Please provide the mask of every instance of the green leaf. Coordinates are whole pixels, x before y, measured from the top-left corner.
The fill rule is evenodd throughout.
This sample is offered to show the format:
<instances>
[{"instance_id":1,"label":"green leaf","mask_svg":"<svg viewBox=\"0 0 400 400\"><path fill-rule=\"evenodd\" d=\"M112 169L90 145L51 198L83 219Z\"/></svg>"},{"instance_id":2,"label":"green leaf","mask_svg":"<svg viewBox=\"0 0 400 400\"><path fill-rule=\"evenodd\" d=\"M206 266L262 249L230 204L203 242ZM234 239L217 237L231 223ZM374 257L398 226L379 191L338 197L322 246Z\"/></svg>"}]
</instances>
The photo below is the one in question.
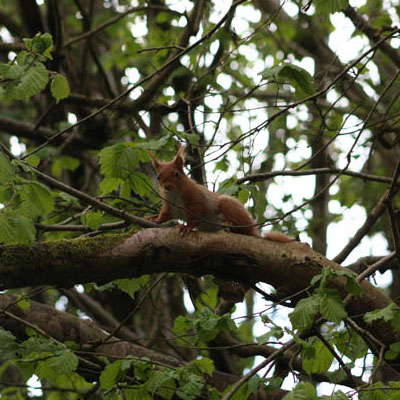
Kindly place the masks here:
<instances>
[{"instance_id":1,"label":"green leaf","mask_svg":"<svg viewBox=\"0 0 400 400\"><path fill-rule=\"evenodd\" d=\"M15 358L17 353L18 347L19 347L15 337L11 332L7 331L2 328L0 328L0 360L4 361Z\"/></svg>"},{"instance_id":2,"label":"green leaf","mask_svg":"<svg viewBox=\"0 0 400 400\"><path fill-rule=\"evenodd\" d=\"M135 148L149 150L154 151L162 149L167 145L171 138L171 135L168 134L163 136L156 140L147 140L146 142L138 143L134 143L133 145Z\"/></svg>"},{"instance_id":3,"label":"green leaf","mask_svg":"<svg viewBox=\"0 0 400 400\"><path fill-rule=\"evenodd\" d=\"M199 336L200 340L208 341L215 338L219 331L218 325L221 317L216 315L207 307L203 307L198 314L198 318L194 323L194 327Z\"/></svg>"},{"instance_id":4,"label":"green leaf","mask_svg":"<svg viewBox=\"0 0 400 400\"><path fill-rule=\"evenodd\" d=\"M50 88L52 96L56 99L56 101L57 105L59 101L63 99L68 97L70 93L70 89L68 81L64 76L58 74L57 73L52 80Z\"/></svg>"},{"instance_id":5,"label":"green leaf","mask_svg":"<svg viewBox=\"0 0 400 400\"><path fill-rule=\"evenodd\" d=\"M129 199L127 198L131 197L131 189L132 189L130 184L128 180L124 180L122 184L121 183L120 192L119 194L121 198Z\"/></svg>"},{"instance_id":6,"label":"green leaf","mask_svg":"<svg viewBox=\"0 0 400 400\"><path fill-rule=\"evenodd\" d=\"M0 63L0 75L4 80L17 81L24 75L25 71L25 70L22 66L14 64L10 64Z\"/></svg>"},{"instance_id":7,"label":"green leaf","mask_svg":"<svg viewBox=\"0 0 400 400\"><path fill-rule=\"evenodd\" d=\"M202 390L204 386L204 381L200 376L190 373L184 369L186 367L183 367L176 370L173 375L178 382L178 390L176 390L176 394L181 398L187 400L192 400L200 397Z\"/></svg>"},{"instance_id":8,"label":"green leaf","mask_svg":"<svg viewBox=\"0 0 400 400\"><path fill-rule=\"evenodd\" d=\"M382 309L376 310L369 312L364 315L364 320L367 324L371 324L376 321L382 319L386 322L392 320L394 317L394 310L395 312L397 306L393 303L391 303L386 307Z\"/></svg>"},{"instance_id":9,"label":"green leaf","mask_svg":"<svg viewBox=\"0 0 400 400\"><path fill-rule=\"evenodd\" d=\"M33 52L41 54L50 59L52 59L51 54L51 52L53 48L53 39L51 34L50 33L46 33L42 34L38 33L31 41L30 43L31 47L30 48ZM27 45L27 42L24 43Z\"/></svg>"},{"instance_id":10,"label":"green leaf","mask_svg":"<svg viewBox=\"0 0 400 400\"><path fill-rule=\"evenodd\" d=\"M316 9L316 14L330 14L342 11L347 8L349 4L349 0L314 0L314 4Z\"/></svg>"},{"instance_id":11,"label":"green leaf","mask_svg":"<svg viewBox=\"0 0 400 400\"><path fill-rule=\"evenodd\" d=\"M304 383L302 382L298 384L297 385L291 392L284 396L282 400L317 400L318 398L316 391L316 389L311 383L307 382Z\"/></svg>"},{"instance_id":12,"label":"green leaf","mask_svg":"<svg viewBox=\"0 0 400 400\"><path fill-rule=\"evenodd\" d=\"M184 139L192 145L197 146L199 145L199 141L200 139L199 135L195 134L192 134L181 132L179 133L179 137L180 137Z\"/></svg>"},{"instance_id":13,"label":"green leaf","mask_svg":"<svg viewBox=\"0 0 400 400\"><path fill-rule=\"evenodd\" d=\"M139 162L139 156L137 150L123 143L120 143L113 146L107 147L100 151L99 156L101 167L101 173L108 177L127 179L137 166Z\"/></svg>"},{"instance_id":14,"label":"green leaf","mask_svg":"<svg viewBox=\"0 0 400 400\"><path fill-rule=\"evenodd\" d=\"M197 367L202 374L207 374L211 376L215 369L213 360L205 357L203 358L198 360L194 360L190 362L190 365L193 365Z\"/></svg>"},{"instance_id":15,"label":"green leaf","mask_svg":"<svg viewBox=\"0 0 400 400\"><path fill-rule=\"evenodd\" d=\"M353 331L339 331L335 336L335 345L339 351L353 361L366 355L368 351L368 347L362 337Z\"/></svg>"},{"instance_id":16,"label":"green leaf","mask_svg":"<svg viewBox=\"0 0 400 400\"><path fill-rule=\"evenodd\" d=\"M286 63L279 66L273 68L264 73L263 78L265 79L269 79L272 77L276 80L282 83L290 83L295 89L295 94L297 98L308 96L314 93L314 89L313 80L312 76L304 69L293 64Z\"/></svg>"},{"instance_id":17,"label":"green leaf","mask_svg":"<svg viewBox=\"0 0 400 400\"><path fill-rule=\"evenodd\" d=\"M196 299L196 308L200 309L203 305L211 309L215 309L217 307L219 299L218 296L218 287L215 283L210 283L206 290L202 291L202 292Z\"/></svg>"},{"instance_id":18,"label":"green leaf","mask_svg":"<svg viewBox=\"0 0 400 400\"><path fill-rule=\"evenodd\" d=\"M231 398L233 400L248 400L251 395L251 391L249 387L249 383L247 381L246 383L240 386L240 387ZM229 386L224 392L225 395L232 387L233 386Z\"/></svg>"},{"instance_id":19,"label":"green leaf","mask_svg":"<svg viewBox=\"0 0 400 400\"><path fill-rule=\"evenodd\" d=\"M130 389L124 389L123 391L124 397L122 397L126 400L150 400L154 397L150 395L145 387L141 386L141 387L133 389L129 388ZM167 400L169 400L168 397Z\"/></svg>"},{"instance_id":20,"label":"green leaf","mask_svg":"<svg viewBox=\"0 0 400 400\"><path fill-rule=\"evenodd\" d=\"M120 375L121 371L122 364L122 360L118 360L113 363L106 366L102 372L100 376L100 385L103 390L107 390L110 389L117 383L119 375Z\"/></svg>"},{"instance_id":21,"label":"green leaf","mask_svg":"<svg viewBox=\"0 0 400 400\"><path fill-rule=\"evenodd\" d=\"M73 157L65 156L56 157L52 165L51 170L52 174L57 177L61 177L61 175L63 170L75 171L78 166L80 165L80 161L77 159Z\"/></svg>"},{"instance_id":22,"label":"green leaf","mask_svg":"<svg viewBox=\"0 0 400 400\"><path fill-rule=\"evenodd\" d=\"M47 187L40 183L33 181L29 181L29 183L19 187L19 194L21 198L21 206L20 210L22 215L33 219L34 218L40 216L46 217L49 213L53 211L54 207L54 200L51 191Z\"/></svg>"},{"instance_id":23,"label":"green leaf","mask_svg":"<svg viewBox=\"0 0 400 400\"><path fill-rule=\"evenodd\" d=\"M21 83L17 86L18 94L18 98L24 99L28 100L31 96L38 93L45 88L48 82L49 78L48 72L45 67L42 63L37 62L31 67L27 69L21 79Z\"/></svg>"},{"instance_id":24,"label":"green leaf","mask_svg":"<svg viewBox=\"0 0 400 400\"><path fill-rule=\"evenodd\" d=\"M7 244L23 244L30 245L35 241L36 230L34 225L32 221L13 211L0 211L0 242L3 242Z\"/></svg>"},{"instance_id":25,"label":"green leaf","mask_svg":"<svg viewBox=\"0 0 400 400\"><path fill-rule=\"evenodd\" d=\"M25 311L29 309L31 305L31 302L28 300L24 298L22 298L18 300L17 305L20 309Z\"/></svg>"},{"instance_id":26,"label":"green leaf","mask_svg":"<svg viewBox=\"0 0 400 400\"><path fill-rule=\"evenodd\" d=\"M0 152L0 184L4 184L9 183L10 179L13 177L14 173L12 166L8 159L4 154L4 153Z\"/></svg>"},{"instance_id":27,"label":"green leaf","mask_svg":"<svg viewBox=\"0 0 400 400\"><path fill-rule=\"evenodd\" d=\"M361 296L362 294L362 288L360 284L357 280L355 276L347 276L346 289L349 294L352 294L357 296Z\"/></svg>"},{"instance_id":28,"label":"green leaf","mask_svg":"<svg viewBox=\"0 0 400 400\"><path fill-rule=\"evenodd\" d=\"M36 167L38 166L40 162L40 158L36 155L30 155L26 160L30 166Z\"/></svg>"},{"instance_id":29,"label":"green leaf","mask_svg":"<svg viewBox=\"0 0 400 400\"><path fill-rule=\"evenodd\" d=\"M244 204L248 201L250 193L248 190L242 189L238 192L237 196L239 201L243 204Z\"/></svg>"},{"instance_id":30,"label":"green leaf","mask_svg":"<svg viewBox=\"0 0 400 400\"><path fill-rule=\"evenodd\" d=\"M123 183L123 180L119 178L105 177L100 183L100 189L101 193L105 195L117 190L119 186L119 185Z\"/></svg>"},{"instance_id":31,"label":"green leaf","mask_svg":"<svg viewBox=\"0 0 400 400\"><path fill-rule=\"evenodd\" d=\"M78 366L78 359L76 355L72 352L67 349L62 351L56 356L49 359L49 366L59 374L69 374L76 370Z\"/></svg>"},{"instance_id":32,"label":"green leaf","mask_svg":"<svg viewBox=\"0 0 400 400\"><path fill-rule=\"evenodd\" d=\"M260 377L256 375L256 376L251 377L248 382L248 385L250 390L253 394L257 393L258 388L263 386L265 384L266 380L266 379Z\"/></svg>"},{"instance_id":33,"label":"green leaf","mask_svg":"<svg viewBox=\"0 0 400 400\"><path fill-rule=\"evenodd\" d=\"M174 333L179 336L184 334L193 327L193 324L191 320L186 317L182 316L178 316L174 321L173 330Z\"/></svg>"},{"instance_id":34,"label":"green leaf","mask_svg":"<svg viewBox=\"0 0 400 400\"><path fill-rule=\"evenodd\" d=\"M397 343L392 343L389 348L390 349L385 352L385 359L390 360L395 360L400 354L400 342L395 342Z\"/></svg>"},{"instance_id":35,"label":"green leaf","mask_svg":"<svg viewBox=\"0 0 400 400\"><path fill-rule=\"evenodd\" d=\"M336 291L335 291L330 294L324 294L321 299L320 306L320 312L323 317L328 321L339 323L345 318L347 317L347 313L344 308L343 303L340 297Z\"/></svg>"},{"instance_id":36,"label":"green leaf","mask_svg":"<svg viewBox=\"0 0 400 400\"><path fill-rule=\"evenodd\" d=\"M116 280L113 282L118 288L126 293L133 299L136 292L138 291L149 282L150 276L148 275L144 275L138 278Z\"/></svg>"},{"instance_id":37,"label":"green leaf","mask_svg":"<svg viewBox=\"0 0 400 400\"><path fill-rule=\"evenodd\" d=\"M102 224L103 222L103 216L101 212L99 211L90 211L82 214L81 219L82 224L86 226L87 224L91 229L95 230L98 230Z\"/></svg>"},{"instance_id":38,"label":"green leaf","mask_svg":"<svg viewBox=\"0 0 400 400\"><path fill-rule=\"evenodd\" d=\"M318 340L314 343L312 351L308 348L303 350L302 355L302 364L305 371L310 374L315 373L322 373L328 371L334 359L334 357L327 347L324 344L321 340Z\"/></svg>"},{"instance_id":39,"label":"green leaf","mask_svg":"<svg viewBox=\"0 0 400 400\"><path fill-rule=\"evenodd\" d=\"M311 326L318 312L321 299L321 297L317 295L314 295L308 298L300 300L297 304L293 312L289 314L293 329L297 329L301 331L306 329Z\"/></svg>"},{"instance_id":40,"label":"green leaf","mask_svg":"<svg viewBox=\"0 0 400 400\"><path fill-rule=\"evenodd\" d=\"M153 188L152 183L149 177L146 175L142 173L138 172L132 172L129 178L129 182L134 193L135 193L140 196L145 196L152 192Z\"/></svg>"},{"instance_id":41,"label":"green leaf","mask_svg":"<svg viewBox=\"0 0 400 400\"><path fill-rule=\"evenodd\" d=\"M164 370L156 370L150 377L146 382L145 386L146 386L147 390L153 394L159 390L166 381L171 379L171 377L172 373Z\"/></svg>"}]
</instances>

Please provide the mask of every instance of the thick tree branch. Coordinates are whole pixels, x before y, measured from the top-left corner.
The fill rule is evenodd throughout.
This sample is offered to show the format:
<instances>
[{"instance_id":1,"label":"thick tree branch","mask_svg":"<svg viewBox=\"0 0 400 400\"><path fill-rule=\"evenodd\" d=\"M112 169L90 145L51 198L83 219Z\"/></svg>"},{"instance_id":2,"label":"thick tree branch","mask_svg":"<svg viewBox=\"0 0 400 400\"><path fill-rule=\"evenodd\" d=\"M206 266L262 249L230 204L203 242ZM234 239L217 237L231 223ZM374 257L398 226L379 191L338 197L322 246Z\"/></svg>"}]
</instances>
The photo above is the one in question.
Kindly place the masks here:
<instances>
[{"instance_id":1,"label":"thick tree branch","mask_svg":"<svg viewBox=\"0 0 400 400\"><path fill-rule=\"evenodd\" d=\"M28 310L22 310L17 304L17 297L4 294L0 296L0 311L7 310L7 314L13 314L18 318L12 318L4 313L0 313L0 326L14 334L18 339L23 340L27 339L26 330L26 326L22 321L26 321L27 324L36 326L39 329L58 342L73 341L83 348L87 347L87 351L82 352L78 352L82 356L89 356L89 360L92 354L101 354L109 357L113 360L130 356L148 359L150 363L161 364L172 368L176 368L184 365L183 361L173 356L155 351L151 349L131 343L127 341L119 341L98 345L98 343L102 343L106 337L106 333L94 323L87 319L82 319L65 312L59 311L49 306L32 301ZM211 378L211 383L221 391L231 384L237 382L238 378L235 376L215 371Z\"/></svg>"},{"instance_id":2,"label":"thick tree branch","mask_svg":"<svg viewBox=\"0 0 400 400\"><path fill-rule=\"evenodd\" d=\"M327 259L310 249L306 244L295 242L283 244L246 236L224 233L204 233L196 232L182 238L175 229L162 229L156 228L143 230L131 236L121 235L114 235L92 238L54 241L37 244L30 248L26 246L4 246L0 248L0 275L1 289L48 284L67 287L77 283L92 282L106 282L120 278L136 277L146 274L165 272L178 272L201 276L207 274L247 282L265 282L275 287L282 293L288 295L296 293L306 288L314 275L320 274L323 268L341 269L339 265ZM347 306L349 316L362 316L367 312L385 307L392 302L389 298L366 281L362 282L363 295L352 299ZM400 341L400 332L394 332L390 324L375 324L373 328L364 323L362 317L356 317L357 323L367 330L371 330L383 343L388 344ZM346 293L346 279L336 279L333 283L345 297Z\"/></svg>"}]
</instances>

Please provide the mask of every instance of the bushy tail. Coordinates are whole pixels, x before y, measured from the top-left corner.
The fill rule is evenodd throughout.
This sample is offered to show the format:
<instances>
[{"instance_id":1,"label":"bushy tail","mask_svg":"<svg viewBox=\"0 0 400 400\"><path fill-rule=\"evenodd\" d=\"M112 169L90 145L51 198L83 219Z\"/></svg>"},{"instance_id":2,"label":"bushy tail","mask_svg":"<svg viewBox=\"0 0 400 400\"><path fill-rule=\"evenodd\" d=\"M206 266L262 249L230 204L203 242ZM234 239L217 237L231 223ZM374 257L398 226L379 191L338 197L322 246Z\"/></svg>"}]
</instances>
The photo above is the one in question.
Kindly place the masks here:
<instances>
[{"instance_id":1,"label":"bushy tail","mask_svg":"<svg viewBox=\"0 0 400 400\"><path fill-rule=\"evenodd\" d=\"M263 238L269 240L282 243L287 243L293 241L294 239L280 232L269 232L264 234L263 233Z\"/></svg>"}]
</instances>

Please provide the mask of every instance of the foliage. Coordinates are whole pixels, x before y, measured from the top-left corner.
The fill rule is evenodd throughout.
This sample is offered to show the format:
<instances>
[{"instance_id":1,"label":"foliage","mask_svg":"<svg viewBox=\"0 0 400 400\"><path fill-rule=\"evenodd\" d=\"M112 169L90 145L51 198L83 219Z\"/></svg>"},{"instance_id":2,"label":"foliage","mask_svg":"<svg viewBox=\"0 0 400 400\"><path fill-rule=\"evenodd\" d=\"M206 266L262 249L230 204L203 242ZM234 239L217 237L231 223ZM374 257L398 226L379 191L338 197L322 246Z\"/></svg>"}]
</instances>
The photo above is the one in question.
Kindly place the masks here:
<instances>
[{"instance_id":1,"label":"foliage","mask_svg":"<svg viewBox=\"0 0 400 400\"><path fill-rule=\"evenodd\" d=\"M66 255L77 237L89 235L107 240L109 232L127 236L148 225L146 217L158 214L161 201L148 151L160 160L171 160L180 144L186 146L186 172L218 193L234 196L249 209L260 227L271 226L305 242L324 255L338 253L337 262L349 264L362 256L382 256L385 247L399 251L399 185L392 184L399 171L398 117L400 112L397 45L400 8L396 1L303 0L252 2L155 1L30 1L1 3L0 15L0 264L12 281L20 265L47 265L42 247L59 238ZM302 275L283 273L261 282L246 281L222 283L220 277L196 277L172 273L170 248L145 248L139 265L131 265L145 275L129 279L118 262L104 266L108 271L121 269L120 280L105 279L88 267L91 282L82 286L66 273L64 285L79 284L73 288L42 286L24 288L1 286L11 303L1 309L0 344L0 398L21 399L38 395L48 400L69 399L244 399L270 396L289 400L322 399L397 399L398 393L400 311L397 305L379 293L372 308L362 303L374 288L360 283L359 271L376 260L363 260L347 269L326 267L322 256L311 259L291 243L277 246L276 257L283 261L297 257L292 271L308 270ZM222 298L222 285L258 287L258 291L247 290L244 308ZM150 258L157 260L167 273L156 275L146 271ZM84 245L79 248L78 265L89 266ZM393 260L381 266L398 278ZM395 301L400 295L395 284L389 292ZM300 286L292 284L296 276L306 276ZM259 289L262 283L274 285L274 290ZM385 362L395 372L386 378ZM96 248L95 257L100 259L105 250ZM256 368L263 360L270 360L261 371ZM241 262L241 255L229 254L232 260ZM37 379L38 387L32 391L32 378ZM238 376L247 374L238 388ZM195 262L209 254L197 254ZM346 255L338 254L347 244ZM305 288L294 294L293 287Z\"/></svg>"}]
</instances>

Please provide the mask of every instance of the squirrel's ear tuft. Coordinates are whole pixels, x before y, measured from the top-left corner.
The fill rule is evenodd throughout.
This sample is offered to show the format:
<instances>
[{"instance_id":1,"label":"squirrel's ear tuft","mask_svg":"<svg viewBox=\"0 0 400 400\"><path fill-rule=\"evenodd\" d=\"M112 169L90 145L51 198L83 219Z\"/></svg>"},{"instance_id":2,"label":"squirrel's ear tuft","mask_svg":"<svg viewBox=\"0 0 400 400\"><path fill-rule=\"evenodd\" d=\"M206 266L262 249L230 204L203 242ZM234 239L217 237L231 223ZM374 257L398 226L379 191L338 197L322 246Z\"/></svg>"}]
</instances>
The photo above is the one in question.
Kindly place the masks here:
<instances>
[{"instance_id":1,"label":"squirrel's ear tuft","mask_svg":"<svg viewBox=\"0 0 400 400\"><path fill-rule=\"evenodd\" d=\"M157 161L149 150L148 152L147 150L147 153L150 158L155 169L158 169L159 165L158 159Z\"/></svg>"},{"instance_id":2,"label":"squirrel's ear tuft","mask_svg":"<svg viewBox=\"0 0 400 400\"><path fill-rule=\"evenodd\" d=\"M176 155L173 161L174 163L177 167L182 169L184 165L184 158L183 154L185 150L185 147L183 146L181 146L178 150Z\"/></svg>"}]
</instances>

